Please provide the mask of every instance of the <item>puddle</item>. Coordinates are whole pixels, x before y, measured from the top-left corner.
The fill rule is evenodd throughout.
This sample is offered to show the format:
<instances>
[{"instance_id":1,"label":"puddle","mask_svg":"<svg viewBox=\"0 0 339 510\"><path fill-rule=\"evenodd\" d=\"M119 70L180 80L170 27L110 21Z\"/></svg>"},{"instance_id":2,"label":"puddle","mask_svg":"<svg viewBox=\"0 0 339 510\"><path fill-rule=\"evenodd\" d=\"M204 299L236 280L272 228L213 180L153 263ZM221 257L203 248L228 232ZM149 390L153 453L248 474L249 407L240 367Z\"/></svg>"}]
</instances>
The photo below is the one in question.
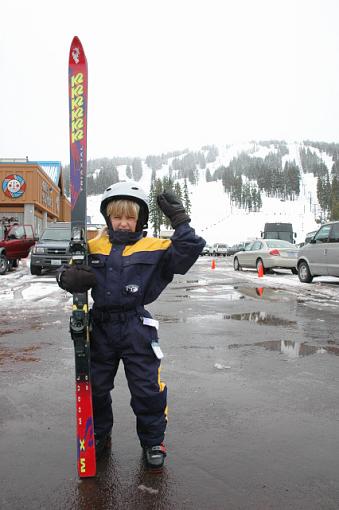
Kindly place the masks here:
<instances>
[{"instance_id":1,"label":"puddle","mask_svg":"<svg viewBox=\"0 0 339 510\"><path fill-rule=\"evenodd\" d=\"M7 361L8 363L25 362L37 362L41 359L31 354L35 353L35 352L40 349L40 346L34 345L28 346L23 348L17 349L6 347L8 346L0 345L0 365L4 365Z\"/></svg>"},{"instance_id":2,"label":"puddle","mask_svg":"<svg viewBox=\"0 0 339 510\"><path fill-rule=\"evenodd\" d=\"M240 293L244 296L257 299L267 299L273 301L291 301L291 293L283 289L268 287L253 288L249 287L242 287L234 286L235 290Z\"/></svg>"},{"instance_id":3,"label":"puddle","mask_svg":"<svg viewBox=\"0 0 339 510\"><path fill-rule=\"evenodd\" d=\"M187 288L187 285L189 289L194 288L201 286L206 286L207 282L206 280L202 280L196 279L198 280L180 280L175 283L174 286L176 289ZM192 286L192 287L189 286L193 285Z\"/></svg>"},{"instance_id":4,"label":"puddle","mask_svg":"<svg viewBox=\"0 0 339 510\"><path fill-rule=\"evenodd\" d=\"M210 350L214 350L216 347L212 345L207 345L203 346L197 345L191 345L187 346L183 345L181 348L185 350L192 349Z\"/></svg>"},{"instance_id":5,"label":"puddle","mask_svg":"<svg viewBox=\"0 0 339 510\"><path fill-rule=\"evenodd\" d=\"M221 320L225 319L224 313L213 313L215 314L196 315L190 316L186 316L188 315L177 317L179 316L160 315L156 314L156 318L160 323L194 323L204 321L210 321Z\"/></svg>"},{"instance_id":6,"label":"puddle","mask_svg":"<svg viewBox=\"0 0 339 510\"><path fill-rule=\"evenodd\" d=\"M236 349L244 347L250 347L254 346L261 347L265 348L267 350L279 352L282 354L286 355L290 358L298 358L303 357L308 355L329 353L339 355L339 346L331 344L332 345L326 345L321 347L313 346L303 342L299 342L287 341L281 340L283 341L267 341L259 342L252 344L233 344L229 346L229 349Z\"/></svg>"},{"instance_id":7,"label":"puddle","mask_svg":"<svg viewBox=\"0 0 339 510\"><path fill-rule=\"evenodd\" d=\"M228 315L223 315L223 319L232 320L245 321L254 322L260 325L285 326L296 327L297 323L296 321L292 321L285 319L280 318L266 312L251 312L249 313L234 314Z\"/></svg>"},{"instance_id":8,"label":"puddle","mask_svg":"<svg viewBox=\"0 0 339 510\"><path fill-rule=\"evenodd\" d=\"M157 313L156 318L160 323L174 323L183 322L183 320L182 319L178 317L172 316L158 315Z\"/></svg>"},{"instance_id":9,"label":"puddle","mask_svg":"<svg viewBox=\"0 0 339 510\"><path fill-rule=\"evenodd\" d=\"M188 289L186 288L186 292L190 292L190 297L196 300L204 300L208 299L209 301L214 300L218 300L237 301L245 297L240 293L235 291L234 286L225 284L219 284L212 286L196 287Z\"/></svg>"}]
</instances>

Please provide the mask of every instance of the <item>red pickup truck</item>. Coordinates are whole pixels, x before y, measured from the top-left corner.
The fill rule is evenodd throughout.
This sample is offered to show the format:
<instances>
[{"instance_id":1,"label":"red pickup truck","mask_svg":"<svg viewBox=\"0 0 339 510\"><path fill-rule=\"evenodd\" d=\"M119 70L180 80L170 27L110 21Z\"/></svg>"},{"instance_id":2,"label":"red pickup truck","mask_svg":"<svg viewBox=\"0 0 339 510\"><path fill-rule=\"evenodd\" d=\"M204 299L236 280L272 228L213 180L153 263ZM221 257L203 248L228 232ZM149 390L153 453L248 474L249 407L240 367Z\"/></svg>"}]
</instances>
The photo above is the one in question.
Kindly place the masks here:
<instances>
[{"instance_id":1,"label":"red pickup truck","mask_svg":"<svg viewBox=\"0 0 339 510\"><path fill-rule=\"evenodd\" d=\"M34 246L36 240L34 236L32 225L20 225L17 223L12 223L4 221L0 221L0 275L4 275L10 268L17 267L19 259L28 257L31 246Z\"/></svg>"}]
</instances>

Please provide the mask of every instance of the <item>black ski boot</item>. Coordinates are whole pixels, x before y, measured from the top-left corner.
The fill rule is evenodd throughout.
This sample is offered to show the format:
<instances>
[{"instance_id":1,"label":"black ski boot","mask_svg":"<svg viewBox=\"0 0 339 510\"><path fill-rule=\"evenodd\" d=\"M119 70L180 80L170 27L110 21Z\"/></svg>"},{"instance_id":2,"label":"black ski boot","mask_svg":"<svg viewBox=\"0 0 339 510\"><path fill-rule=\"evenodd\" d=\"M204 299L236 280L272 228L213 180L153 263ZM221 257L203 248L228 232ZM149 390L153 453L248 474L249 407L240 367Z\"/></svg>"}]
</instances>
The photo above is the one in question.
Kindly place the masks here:
<instances>
[{"instance_id":1,"label":"black ski boot","mask_svg":"<svg viewBox=\"0 0 339 510\"><path fill-rule=\"evenodd\" d=\"M161 470L164 464L164 460L166 456L166 450L165 446L161 443L160 445L152 446L143 446L144 458L146 467L153 470Z\"/></svg>"},{"instance_id":2,"label":"black ski boot","mask_svg":"<svg viewBox=\"0 0 339 510\"><path fill-rule=\"evenodd\" d=\"M95 435L95 444L96 458L98 461L111 446L111 433L100 436Z\"/></svg>"}]
</instances>

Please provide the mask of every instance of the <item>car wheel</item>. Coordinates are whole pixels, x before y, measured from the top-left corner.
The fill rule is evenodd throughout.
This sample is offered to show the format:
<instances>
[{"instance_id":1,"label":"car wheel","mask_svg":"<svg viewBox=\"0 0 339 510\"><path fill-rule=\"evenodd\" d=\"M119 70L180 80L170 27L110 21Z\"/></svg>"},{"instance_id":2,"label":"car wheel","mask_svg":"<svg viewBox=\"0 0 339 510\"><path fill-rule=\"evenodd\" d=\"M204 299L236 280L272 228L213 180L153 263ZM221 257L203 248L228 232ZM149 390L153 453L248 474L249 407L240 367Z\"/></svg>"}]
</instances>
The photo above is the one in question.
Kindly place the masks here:
<instances>
[{"instance_id":1,"label":"car wheel","mask_svg":"<svg viewBox=\"0 0 339 510\"><path fill-rule=\"evenodd\" d=\"M260 265L262 265L263 274L265 275L266 271L265 267L264 266L263 262L261 258L259 258L256 263L256 268L258 272L259 270Z\"/></svg>"},{"instance_id":2,"label":"car wheel","mask_svg":"<svg viewBox=\"0 0 339 510\"><path fill-rule=\"evenodd\" d=\"M0 255L0 275L4 275L7 272L9 268L9 262L6 256L4 255Z\"/></svg>"},{"instance_id":3,"label":"car wheel","mask_svg":"<svg viewBox=\"0 0 339 510\"><path fill-rule=\"evenodd\" d=\"M293 275L298 275L298 270L295 268L291 268L291 271Z\"/></svg>"},{"instance_id":4,"label":"car wheel","mask_svg":"<svg viewBox=\"0 0 339 510\"><path fill-rule=\"evenodd\" d=\"M299 280L303 283L311 283L313 279L313 277L310 272L309 267L306 261L301 261L298 266L298 274Z\"/></svg>"},{"instance_id":5,"label":"car wheel","mask_svg":"<svg viewBox=\"0 0 339 510\"><path fill-rule=\"evenodd\" d=\"M9 266L8 269L9 270L11 270L18 267L18 260L16 259L12 259L8 261Z\"/></svg>"},{"instance_id":6,"label":"car wheel","mask_svg":"<svg viewBox=\"0 0 339 510\"><path fill-rule=\"evenodd\" d=\"M42 266L31 265L30 267L30 271L32 275L37 275L37 276L41 275L42 268L40 267Z\"/></svg>"},{"instance_id":7,"label":"car wheel","mask_svg":"<svg viewBox=\"0 0 339 510\"><path fill-rule=\"evenodd\" d=\"M233 266L235 271L239 271L241 270L241 266L237 257L235 257L233 261Z\"/></svg>"}]
</instances>

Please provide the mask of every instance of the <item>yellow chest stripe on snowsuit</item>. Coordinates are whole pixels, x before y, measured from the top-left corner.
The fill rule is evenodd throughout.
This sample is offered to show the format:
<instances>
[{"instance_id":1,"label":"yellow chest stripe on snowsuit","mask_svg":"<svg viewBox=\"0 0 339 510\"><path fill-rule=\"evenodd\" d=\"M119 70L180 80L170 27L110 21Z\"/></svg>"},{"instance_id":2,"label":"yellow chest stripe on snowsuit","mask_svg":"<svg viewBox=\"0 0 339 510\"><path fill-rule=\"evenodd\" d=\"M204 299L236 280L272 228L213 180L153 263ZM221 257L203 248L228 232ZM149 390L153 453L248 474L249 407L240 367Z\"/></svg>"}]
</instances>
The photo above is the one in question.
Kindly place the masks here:
<instances>
[{"instance_id":1,"label":"yellow chest stripe on snowsuit","mask_svg":"<svg viewBox=\"0 0 339 510\"><path fill-rule=\"evenodd\" d=\"M142 251L148 251L167 250L171 244L171 240L165 239L154 238L144 237L132 245L127 245L124 249L122 256L129 256L135 253ZM112 245L107 236L104 236L99 239L93 239L88 241L88 248L90 254L94 254L109 255L112 247Z\"/></svg>"},{"instance_id":2,"label":"yellow chest stripe on snowsuit","mask_svg":"<svg viewBox=\"0 0 339 510\"><path fill-rule=\"evenodd\" d=\"M122 254L124 256L128 256L141 251L151 251L166 250L171 245L171 241L167 239L151 238L146 237L141 239L133 245L127 245L124 250Z\"/></svg>"},{"instance_id":3,"label":"yellow chest stripe on snowsuit","mask_svg":"<svg viewBox=\"0 0 339 510\"><path fill-rule=\"evenodd\" d=\"M97 239L92 239L88 241L88 249L90 254L96 254L109 255L112 247L112 245L109 240L110 239L106 236L102 236L101 238Z\"/></svg>"}]
</instances>

